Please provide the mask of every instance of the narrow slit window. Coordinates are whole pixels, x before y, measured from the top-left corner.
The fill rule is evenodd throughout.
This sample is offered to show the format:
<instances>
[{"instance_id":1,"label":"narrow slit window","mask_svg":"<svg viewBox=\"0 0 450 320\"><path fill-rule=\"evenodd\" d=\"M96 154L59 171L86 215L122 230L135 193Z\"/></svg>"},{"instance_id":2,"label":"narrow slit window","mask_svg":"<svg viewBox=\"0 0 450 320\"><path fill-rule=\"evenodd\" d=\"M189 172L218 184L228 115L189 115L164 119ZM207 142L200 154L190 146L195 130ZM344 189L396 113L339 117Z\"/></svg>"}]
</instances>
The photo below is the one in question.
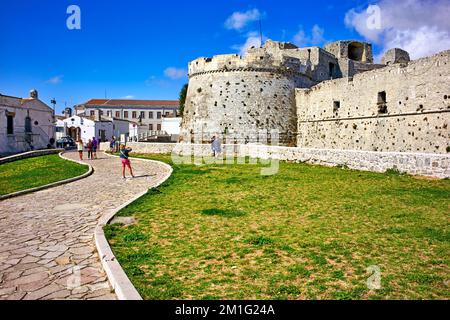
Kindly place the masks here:
<instances>
[{"instance_id":1,"label":"narrow slit window","mask_svg":"<svg viewBox=\"0 0 450 320\"><path fill-rule=\"evenodd\" d=\"M383 91L378 93L378 113L381 114L386 114L388 113L387 102L387 96L385 91Z\"/></svg>"},{"instance_id":2,"label":"narrow slit window","mask_svg":"<svg viewBox=\"0 0 450 320\"><path fill-rule=\"evenodd\" d=\"M333 112L337 114L339 111L341 106L340 101L334 101L333 104Z\"/></svg>"}]
</instances>

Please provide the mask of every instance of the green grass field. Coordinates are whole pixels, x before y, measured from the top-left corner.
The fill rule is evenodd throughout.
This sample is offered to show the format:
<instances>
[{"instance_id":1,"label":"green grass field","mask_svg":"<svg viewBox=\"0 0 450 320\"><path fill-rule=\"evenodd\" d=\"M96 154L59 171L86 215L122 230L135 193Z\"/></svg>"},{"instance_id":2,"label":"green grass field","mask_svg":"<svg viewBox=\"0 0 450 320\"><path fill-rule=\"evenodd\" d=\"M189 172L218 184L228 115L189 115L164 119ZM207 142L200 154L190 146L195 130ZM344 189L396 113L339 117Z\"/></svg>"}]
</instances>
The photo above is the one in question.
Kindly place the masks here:
<instances>
[{"instance_id":1,"label":"green grass field","mask_svg":"<svg viewBox=\"0 0 450 320\"><path fill-rule=\"evenodd\" d=\"M105 231L117 258L144 299L449 299L450 209L450 181L427 180L394 173L380 174L282 162L279 174L268 177L260 176L260 165L212 165L198 166L188 165L174 166L175 172L169 181L123 210L119 215L136 217L138 222L136 226L125 227L120 225L106 226ZM374 266L381 270L381 290L370 290L366 284L371 274L367 269ZM170 156L146 156L170 163Z\"/></svg>"},{"instance_id":2,"label":"green grass field","mask_svg":"<svg viewBox=\"0 0 450 320\"><path fill-rule=\"evenodd\" d=\"M26 159L0 165L0 195L4 195L41 186L79 176L87 172L88 171L88 167L62 159L57 155L49 155L39 157Z\"/></svg>"}]
</instances>

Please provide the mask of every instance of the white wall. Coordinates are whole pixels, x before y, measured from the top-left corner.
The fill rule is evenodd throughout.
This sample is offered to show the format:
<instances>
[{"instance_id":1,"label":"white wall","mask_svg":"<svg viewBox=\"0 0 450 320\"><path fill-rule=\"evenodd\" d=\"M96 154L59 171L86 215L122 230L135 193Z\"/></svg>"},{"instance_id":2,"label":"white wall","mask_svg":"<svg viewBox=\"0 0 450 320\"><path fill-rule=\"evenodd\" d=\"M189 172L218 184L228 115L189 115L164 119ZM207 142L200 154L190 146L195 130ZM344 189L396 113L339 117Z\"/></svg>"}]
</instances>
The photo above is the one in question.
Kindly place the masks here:
<instances>
[{"instance_id":1,"label":"white wall","mask_svg":"<svg viewBox=\"0 0 450 320\"><path fill-rule=\"evenodd\" d=\"M81 138L85 144L91 139L95 138L100 139L99 130L105 130L105 138L109 141L114 134L113 123L107 121L103 122L95 122L91 120L78 116L74 116L63 121L66 123L68 130L72 127L81 129Z\"/></svg>"},{"instance_id":2,"label":"white wall","mask_svg":"<svg viewBox=\"0 0 450 320\"><path fill-rule=\"evenodd\" d=\"M162 124L162 131L164 131L171 135L180 135L181 131L181 126L182 118L164 118Z\"/></svg>"},{"instance_id":3,"label":"white wall","mask_svg":"<svg viewBox=\"0 0 450 320\"><path fill-rule=\"evenodd\" d=\"M120 139L121 136L124 135L127 137L130 135L130 124L128 121L118 120L113 120L114 128L114 137L115 135L116 139ZM108 137L109 140L112 137Z\"/></svg>"},{"instance_id":4,"label":"white wall","mask_svg":"<svg viewBox=\"0 0 450 320\"><path fill-rule=\"evenodd\" d=\"M51 140L55 135L53 114L53 110L38 99L25 99L3 96L0 95L0 154L11 154L29 151L34 147L34 150L45 149ZM14 135L7 135L7 120L6 113L15 113L14 120ZM28 115L31 119L32 128L31 143L26 142L25 127L25 119Z\"/></svg>"}]
</instances>

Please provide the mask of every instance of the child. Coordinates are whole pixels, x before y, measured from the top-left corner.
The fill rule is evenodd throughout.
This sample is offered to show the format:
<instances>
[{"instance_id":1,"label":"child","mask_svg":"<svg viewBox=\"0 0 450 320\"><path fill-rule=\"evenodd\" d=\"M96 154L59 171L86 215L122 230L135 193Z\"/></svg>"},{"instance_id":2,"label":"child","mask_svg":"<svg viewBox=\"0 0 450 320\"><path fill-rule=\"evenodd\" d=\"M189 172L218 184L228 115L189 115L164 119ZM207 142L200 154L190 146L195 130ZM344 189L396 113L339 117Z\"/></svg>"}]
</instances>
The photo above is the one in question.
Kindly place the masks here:
<instances>
[{"instance_id":1,"label":"child","mask_svg":"<svg viewBox=\"0 0 450 320\"><path fill-rule=\"evenodd\" d=\"M120 157L122 164L122 173L123 179L126 179L125 172L126 167L128 167L130 171L131 176L134 178L135 178L132 168L131 163L129 159L129 153L133 150L130 148L126 148L125 145L121 145L120 148Z\"/></svg>"},{"instance_id":2,"label":"child","mask_svg":"<svg viewBox=\"0 0 450 320\"><path fill-rule=\"evenodd\" d=\"M83 161L83 155L84 147L83 143L81 139L78 139L77 143L75 144L77 144L77 148L79 155L81 161Z\"/></svg>"}]
</instances>

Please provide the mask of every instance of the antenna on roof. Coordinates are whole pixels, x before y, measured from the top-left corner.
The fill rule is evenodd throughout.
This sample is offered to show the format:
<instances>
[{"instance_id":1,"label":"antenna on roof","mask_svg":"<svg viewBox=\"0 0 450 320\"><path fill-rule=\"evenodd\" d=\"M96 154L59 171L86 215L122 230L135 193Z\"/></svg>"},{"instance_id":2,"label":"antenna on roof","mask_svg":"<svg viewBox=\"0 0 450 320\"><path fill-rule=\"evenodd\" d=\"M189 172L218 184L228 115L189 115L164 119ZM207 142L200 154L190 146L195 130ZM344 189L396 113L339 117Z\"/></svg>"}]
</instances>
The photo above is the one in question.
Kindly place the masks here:
<instances>
[{"instance_id":1,"label":"antenna on roof","mask_svg":"<svg viewBox=\"0 0 450 320\"><path fill-rule=\"evenodd\" d=\"M259 20L260 32L260 42L261 44L260 46L262 49L263 45L263 39L262 24L262 19L261 16Z\"/></svg>"}]
</instances>

